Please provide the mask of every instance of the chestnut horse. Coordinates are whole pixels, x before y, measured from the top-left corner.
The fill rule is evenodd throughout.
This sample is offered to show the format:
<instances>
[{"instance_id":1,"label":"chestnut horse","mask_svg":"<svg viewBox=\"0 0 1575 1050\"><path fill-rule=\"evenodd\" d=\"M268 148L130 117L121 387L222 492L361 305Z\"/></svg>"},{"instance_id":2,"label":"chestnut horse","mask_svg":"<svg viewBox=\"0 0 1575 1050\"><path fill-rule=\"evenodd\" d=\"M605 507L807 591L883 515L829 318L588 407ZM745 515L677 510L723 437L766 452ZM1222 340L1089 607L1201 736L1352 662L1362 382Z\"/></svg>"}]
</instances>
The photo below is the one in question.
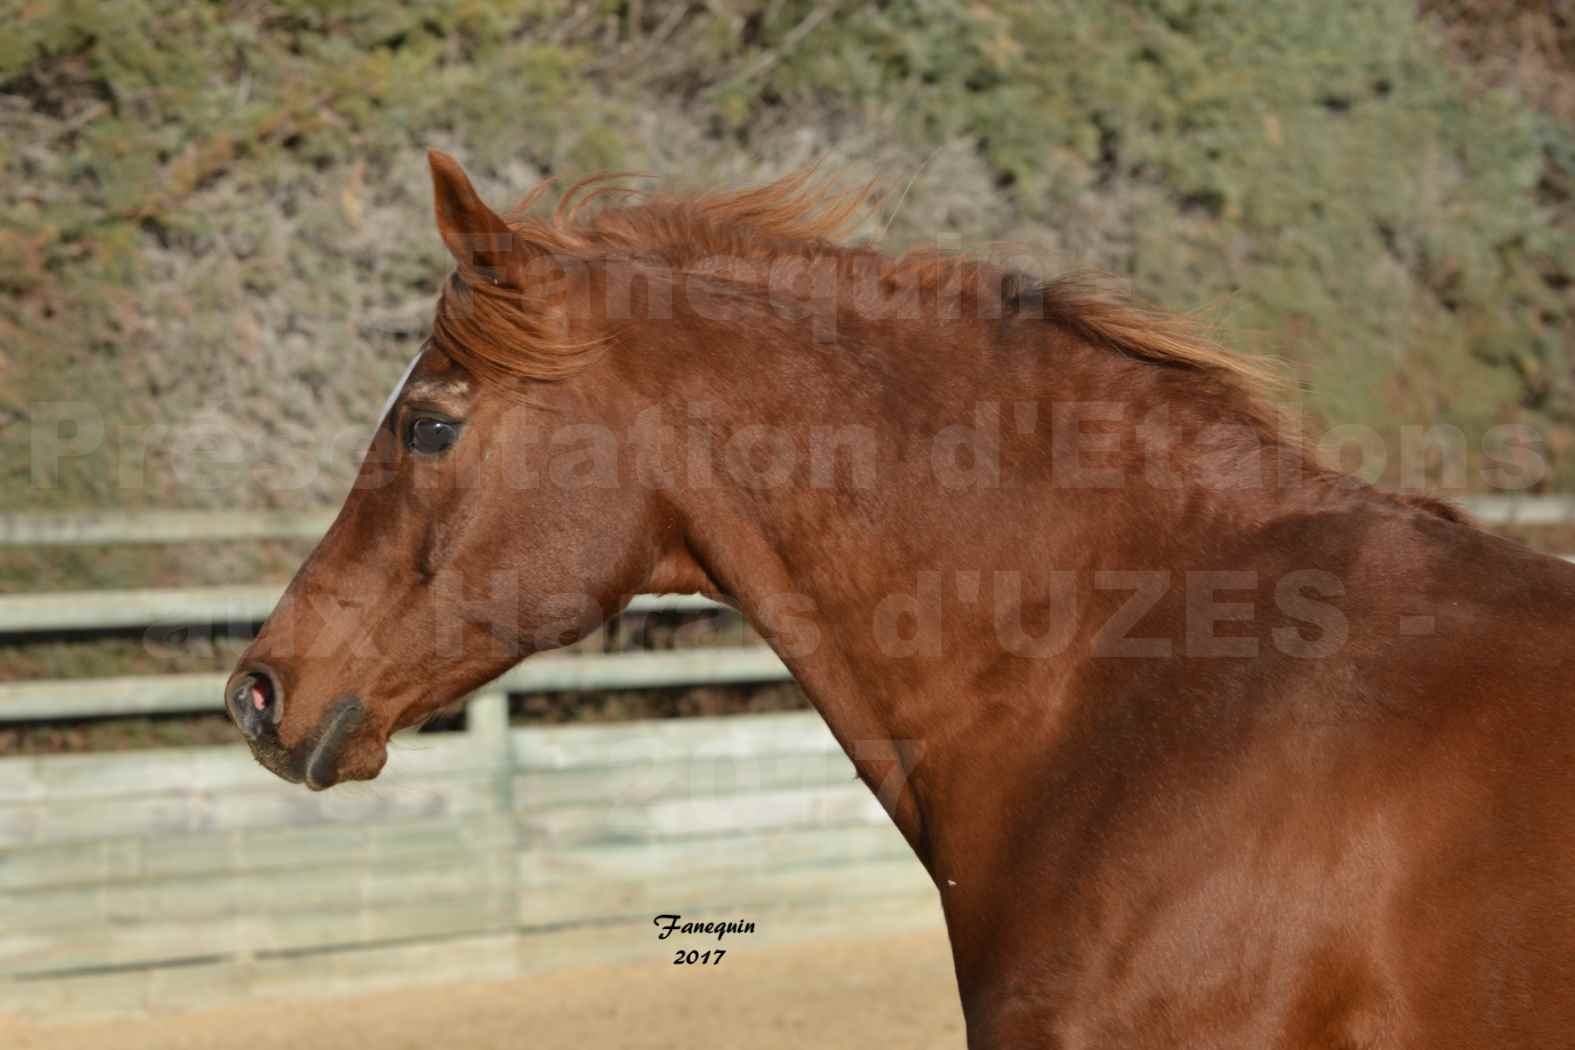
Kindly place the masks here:
<instances>
[{"instance_id":1,"label":"chestnut horse","mask_svg":"<svg viewBox=\"0 0 1575 1050\"><path fill-rule=\"evenodd\" d=\"M1041 282L972 257L928 251L895 258L838 243L860 201L818 191L802 176L741 193L609 200L607 184L546 217L490 211L453 159L431 154L438 231L455 258L428 341L387 409L347 502L231 678L225 700L259 761L314 790L379 773L389 739L534 653L588 634L641 592L699 592L736 605L778 651L930 874L943 903L971 1048L1313 1047L1523 1050L1575 1046L1575 716L1564 692L1575 679L1575 568L1480 531L1442 504L1387 493L1326 467L1279 419L1261 371L1170 321L1065 279Z\"/></svg>"}]
</instances>

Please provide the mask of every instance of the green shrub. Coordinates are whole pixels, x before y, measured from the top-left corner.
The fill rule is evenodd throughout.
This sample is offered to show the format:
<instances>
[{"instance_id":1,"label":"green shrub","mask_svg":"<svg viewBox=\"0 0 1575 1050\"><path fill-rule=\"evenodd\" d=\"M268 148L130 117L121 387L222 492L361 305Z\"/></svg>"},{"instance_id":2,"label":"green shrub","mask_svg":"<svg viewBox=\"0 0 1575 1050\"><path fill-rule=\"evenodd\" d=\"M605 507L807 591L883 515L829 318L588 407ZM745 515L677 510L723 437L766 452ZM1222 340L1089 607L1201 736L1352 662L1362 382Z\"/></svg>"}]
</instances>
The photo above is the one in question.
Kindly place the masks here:
<instances>
[{"instance_id":1,"label":"green shrub","mask_svg":"<svg viewBox=\"0 0 1575 1050\"><path fill-rule=\"evenodd\" d=\"M366 424L424 327L445 257L430 228L422 146L456 151L492 198L525 191L545 174L646 167L690 183L771 175L821 153L907 189L889 244L951 231L972 242L1011 236L1041 246L1064 266L1100 265L1173 309L1214 308L1243 348L1288 355L1309 382L1309 406L1330 422L1440 419L1475 433L1507 419L1539 423L1556 437L1555 483L1575 481L1572 426L1569 189L1575 131L1509 85L1485 90L1437 27L1404 3L1213 0L1007 0L991 5L912 0L838 6L807 0L734 0L702 5L627 4L469 0L275 0L238 7L209 0L70 0L13 9L0 44L0 500L8 506L323 504L339 497L358 452L351 439L325 450L323 436ZM52 488L32 484L25 436L30 418L59 401L87 404L111 431L223 416L279 455L318 465L292 488L242 484L224 465L194 465L140 428L147 463L127 485L121 445L68 462Z\"/></svg>"}]
</instances>

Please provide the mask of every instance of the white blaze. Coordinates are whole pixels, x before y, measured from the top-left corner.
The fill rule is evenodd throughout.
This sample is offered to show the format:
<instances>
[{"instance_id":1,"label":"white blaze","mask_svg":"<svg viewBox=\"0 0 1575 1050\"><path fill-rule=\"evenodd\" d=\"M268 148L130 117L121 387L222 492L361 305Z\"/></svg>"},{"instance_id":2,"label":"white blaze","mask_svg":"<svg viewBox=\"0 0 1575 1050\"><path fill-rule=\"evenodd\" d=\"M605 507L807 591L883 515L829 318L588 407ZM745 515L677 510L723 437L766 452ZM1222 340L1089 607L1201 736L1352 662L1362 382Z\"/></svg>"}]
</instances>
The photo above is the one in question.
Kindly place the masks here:
<instances>
[{"instance_id":1,"label":"white blaze","mask_svg":"<svg viewBox=\"0 0 1575 1050\"><path fill-rule=\"evenodd\" d=\"M418 352L405 369L390 393L378 417L378 425L382 424L397 401L405 385L421 358L423 352Z\"/></svg>"}]
</instances>

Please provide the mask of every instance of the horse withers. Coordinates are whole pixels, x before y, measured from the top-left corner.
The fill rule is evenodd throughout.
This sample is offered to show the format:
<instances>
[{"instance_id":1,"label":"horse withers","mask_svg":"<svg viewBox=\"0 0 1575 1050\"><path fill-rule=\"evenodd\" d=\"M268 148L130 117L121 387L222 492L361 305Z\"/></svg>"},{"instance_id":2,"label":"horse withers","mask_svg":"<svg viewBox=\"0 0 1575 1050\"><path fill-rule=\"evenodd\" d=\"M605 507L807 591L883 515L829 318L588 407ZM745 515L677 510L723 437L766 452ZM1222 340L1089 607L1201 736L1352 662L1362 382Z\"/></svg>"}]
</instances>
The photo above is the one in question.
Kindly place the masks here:
<instances>
[{"instance_id":1,"label":"horse withers","mask_svg":"<svg viewBox=\"0 0 1575 1050\"><path fill-rule=\"evenodd\" d=\"M747 192L582 203L615 187L569 193L552 217L494 214L451 158L431 154L438 230L456 260L422 351L383 416L348 500L231 677L225 700L259 762L316 790L380 772L388 740L532 654L585 636L643 592L699 592L736 605L775 647L934 879L946 917L971 1047L1314 1047L1530 1050L1575 1044L1575 717L1565 695L1575 676L1575 568L1480 531L1444 504L1381 491L1329 468L1283 422L1262 369L1210 345L1183 323L1134 308L1075 279L1041 281L958 254L919 251L895 259L836 239L860 215L858 198L821 193L803 175Z\"/></svg>"}]
</instances>

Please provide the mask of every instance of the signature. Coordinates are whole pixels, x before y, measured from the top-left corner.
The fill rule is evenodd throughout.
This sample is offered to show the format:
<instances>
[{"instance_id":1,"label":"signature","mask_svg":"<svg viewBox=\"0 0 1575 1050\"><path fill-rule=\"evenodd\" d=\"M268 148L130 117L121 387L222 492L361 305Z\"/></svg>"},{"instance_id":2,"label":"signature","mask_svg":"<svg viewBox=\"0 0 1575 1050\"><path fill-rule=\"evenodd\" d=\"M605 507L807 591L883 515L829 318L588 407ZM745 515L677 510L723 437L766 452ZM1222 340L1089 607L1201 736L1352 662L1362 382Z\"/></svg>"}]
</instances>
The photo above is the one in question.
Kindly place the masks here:
<instances>
[{"instance_id":1,"label":"signature","mask_svg":"<svg viewBox=\"0 0 1575 1050\"><path fill-rule=\"evenodd\" d=\"M665 940L675 934L686 935L714 936L718 942L730 934L751 934L757 931L753 921L743 919L720 921L685 921L681 914L663 914L655 917L652 922L658 929L658 940ZM686 950L681 948L675 950L674 965L719 965L728 950L719 948L702 951L692 949Z\"/></svg>"},{"instance_id":2,"label":"signature","mask_svg":"<svg viewBox=\"0 0 1575 1050\"><path fill-rule=\"evenodd\" d=\"M659 928L658 939L665 940L675 933L682 935L714 935L719 942L729 934L750 934L757 931L754 921L740 920L693 922L685 922L680 914L665 914L654 917L653 924Z\"/></svg>"}]
</instances>

